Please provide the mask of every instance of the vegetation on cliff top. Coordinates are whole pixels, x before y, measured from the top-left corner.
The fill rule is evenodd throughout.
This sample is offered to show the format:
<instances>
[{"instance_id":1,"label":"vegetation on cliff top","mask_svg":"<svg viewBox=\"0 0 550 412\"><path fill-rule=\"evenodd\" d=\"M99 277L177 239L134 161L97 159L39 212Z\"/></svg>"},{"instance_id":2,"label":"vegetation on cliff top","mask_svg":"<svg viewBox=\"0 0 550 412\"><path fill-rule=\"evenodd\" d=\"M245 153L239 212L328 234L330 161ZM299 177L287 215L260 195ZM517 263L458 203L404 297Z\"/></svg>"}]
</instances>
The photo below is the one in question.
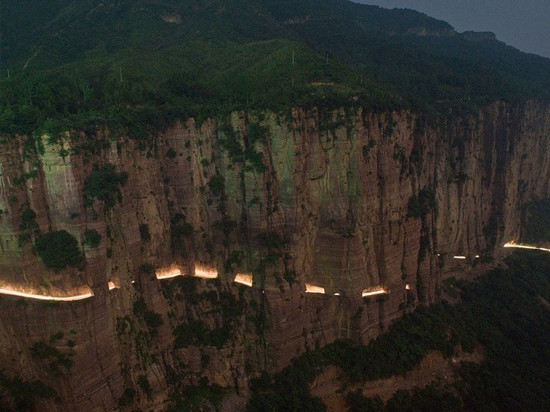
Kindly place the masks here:
<instances>
[{"instance_id":1,"label":"vegetation on cliff top","mask_svg":"<svg viewBox=\"0 0 550 412\"><path fill-rule=\"evenodd\" d=\"M233 110L250 108L280 110L298 106L318 106L363 105L374 109L410 106L432 110L465 107L498 99L514 99L529 96L548 96L550 88L550 60L522 53L493 39L472 40L454 32L448 24L412 11L384 9L337 0L302 0L298 1L238 0L209 2L153 0L108 0L103 2L58 0L53 2L6 0L0 6L3 19L0 119L0 134L44 132L54 133L72 128L90 131L106 125L113 134L126 133L139 139L181 117L193 116L202 118Z\"/></svg>"}]
</instances>

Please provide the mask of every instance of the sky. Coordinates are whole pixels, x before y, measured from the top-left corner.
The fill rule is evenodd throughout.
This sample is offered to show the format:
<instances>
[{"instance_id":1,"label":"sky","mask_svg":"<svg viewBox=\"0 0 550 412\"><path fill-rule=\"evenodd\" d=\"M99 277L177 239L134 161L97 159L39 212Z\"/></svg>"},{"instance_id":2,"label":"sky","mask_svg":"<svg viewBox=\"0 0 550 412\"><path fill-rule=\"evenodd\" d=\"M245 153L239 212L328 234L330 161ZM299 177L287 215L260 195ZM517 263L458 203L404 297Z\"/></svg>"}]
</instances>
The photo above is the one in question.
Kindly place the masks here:
<instances>
[{"instance_id":1,"label":"sky","mask_svg":"<svg viewBox=\"0 0 550 412\"><path fill-rule=\"evenodd\" d=\"M352 0L359 3L376 5L387 8L408 8L420 11L428 15L447 22L459 32L471 30L476 31L490 31L495 33L498 39L523 51L550 57L550 0Z\"/></svg>"}]
</instances>

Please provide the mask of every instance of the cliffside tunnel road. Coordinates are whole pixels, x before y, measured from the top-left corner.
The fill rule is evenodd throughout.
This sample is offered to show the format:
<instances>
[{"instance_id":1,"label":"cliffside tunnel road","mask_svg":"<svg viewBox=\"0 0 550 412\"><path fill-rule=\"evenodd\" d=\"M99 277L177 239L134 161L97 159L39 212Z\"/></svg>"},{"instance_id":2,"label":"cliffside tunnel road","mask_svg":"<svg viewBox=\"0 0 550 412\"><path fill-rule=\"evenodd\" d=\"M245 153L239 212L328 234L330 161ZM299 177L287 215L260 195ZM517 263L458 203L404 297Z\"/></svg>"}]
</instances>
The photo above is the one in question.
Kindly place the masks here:
<instances>
[{"instance_id":1,"label":"cliffside tunnel road","mask_svg":"<svg viewBox=\"0 0 550 412\"><path fill-rule=\"evenodd\" d=\"M544 248L531 245L521 244L516 244L515 241L510 241L503 245L504 248L517 248L535 250L539 250L547 252L550 252L550 248Z\"/></svg>"},{"instance_id":2,"label":"cliffside tunnel road","mask_svg":"<svg viewBox=\"0 0 550 412\"><path fill-rule=\"evenodd\" d=\"M169 267L156 270L155 273L157 279L162 280L174 278L180 276L189 276L183 273L177 266L174 265ZM207 279L214 279L218 277L218 270L214 267L208 267L196 264L194 274L190 276Z\"/></svg>"},{"instance_id":3,"label":"cliffside tunnel road","mask_svg":"<svg viewBox=\"0 0 550 412\"><path fill-rule=\"evenodd\" d=\"M325 288L320 286L318 286L314 285L307 283L305 285L306 290L305 291L306 293L321 294L325 294Z\"/></svg>"},{"instance_id":4,"label":"cliffside tunnel road","mask_svg":"<svg viewBox=\"0 0 550 412\"><path fill-rule=\"evenodd\" d=\"M84 294L69 296L59 296L43 295L31 293L21 292L6 288L0 288L0 294L8 295L12 296L45 301L61 301L59 302L76 301L84 300L94 296L93 292L89 292Z\"/></svg>"},{"instance_id":5,"label":"cliffside tunnel road","mask_svg":"<svg viewBox=\"0 0 550 412\"><path fill-rule=\"evenodd\" d=\"M92 291L83 294L68 296L57 296L18 291L10 288L0 288L0 294L29 299L48 301L68 302L85 300L94 296ZM184 276L179 268L175 267L157 270L155 274L158 280L170 279L179 276ZM213 279L218 277L217 269L197 266L194 277ZM251 274L245 273L237 273L233 281L249 287L253 287L253 278ZM362 297L366 297L383 294L389 294L389 291L381 287L375 287L362 290ZM312 294L326 294L326 289L321 286L305 283L305 293ZM108 281L108 290L120 289L120 285L113 281ZM505 247L520 247L550 251L550 249L546 249L528 246L510 245L506 244ZM341 296L341 292L335 292L332 296ZM410 285L406 285L405 289L410 290Z\"/></svg>"},{"instance_id":6,"label":"cliffside tunnel road","mask_svg":"<svg viewBox=\"0 0 550 412\"><path fill-rule=\"evenodd\" d=\"M218 272L216 268L207 267L199 265L195 265L195 272L193 276L196 277L207 279L214 279L218 277Z\"/></svg>"},{"instance_id":7,"label":"cliffside tunnel road","mask_svg":"<svg viewBox=\"0 0 550 412\"><path fill-rule=\"evenodd\" d=\"M237 283L250 287L252 287L253 283L253 279L251 274L239 273L237 273L235 277L234 282Z\"/></svg>"},{"instance_id":8,"label":"cliffside tunnel road","mask_svg":"<svg viewBox=\"0 0 550 412\"><path fill-rule=\"evenodd\" d=\"M166 279L170 279L178 276L182 276L182 273L180 269L176 267L173 267L165 269L161 269L155 272L157 279L161 280Z\"/></svg>"},{"instance_id":9,"label":"cliffside tunnel road","mask_svg":"<svg viewBox=\"0 0 550 412\"><path fill-rule=\"evenodd\" d=\"M381 287L377 287L379 288L364 289L362 292L362 296L363 298L366 297L384 294L388 294L389 292L385 289Z\"/></svg>"}]
</instances>

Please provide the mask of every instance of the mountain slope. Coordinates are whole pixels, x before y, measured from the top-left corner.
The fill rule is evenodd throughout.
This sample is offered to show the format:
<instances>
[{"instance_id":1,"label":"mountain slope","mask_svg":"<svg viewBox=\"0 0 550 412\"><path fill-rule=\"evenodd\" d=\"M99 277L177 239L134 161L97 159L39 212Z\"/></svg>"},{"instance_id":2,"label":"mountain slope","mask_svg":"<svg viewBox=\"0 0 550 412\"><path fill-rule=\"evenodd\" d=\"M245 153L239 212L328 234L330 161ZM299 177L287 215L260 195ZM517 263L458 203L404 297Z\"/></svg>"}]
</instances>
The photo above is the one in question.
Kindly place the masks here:
<instances>
[{"instance_id":1,"label":"mountain slope","mask_svg":"<svg viewBox=\"0 0 550 412\"><path fill-rule=\"evenodd\" d=\"M421 305L439 302L445 278L458 273L479 274L508 251L500 246L522 235L523 222L546 204L529 202L550 197L550 104L532 99L519 105L503 101L477 107L488 100L529 96L535 83L512 71L532 57L507 48L512 60L498 60L498 43L485 34L457 34L447 25L417 13L384 11L341 1L143 1L58 1L49 8L39 2L2 1L3 26L0 113L0 282L0 312L0 408L16 409L34 401L36 410L243 410L255 377L280 370L299 354L344 338L366 343L385 331L392 322ZM446 50L455 40L464 50Z\"/></svg>"},{"instance_id":2,"label":"mountain slope","mask_svg":"<svg viewBox=\"0 0 550 412\"><path fill-rule=\"evenodd\" d=\"M84 128L99 122L114 128L113 118L126 117L125 124L131 127L135 118L146 118L148 122L161 124L190 115L202 117L247 107L277 109L306 105L335 106L358 104L374 107L401 107L405 105L439 111L452 107L467 107L496 100L548 95L550 88L550 60L522 53L493 39L478 40L476 36L457 34L448 24L410 10L389 10L338 0L273 1L269 0L196 1L140 0L77 1L61 0L50 3L29 0L24 3L9 0L2 3L2 73L6 76L1 80L0 133L37 131L48 120L62 123L62 127ZM139 124L140 129L151 125Z\"/></svg>"}]
</instances>

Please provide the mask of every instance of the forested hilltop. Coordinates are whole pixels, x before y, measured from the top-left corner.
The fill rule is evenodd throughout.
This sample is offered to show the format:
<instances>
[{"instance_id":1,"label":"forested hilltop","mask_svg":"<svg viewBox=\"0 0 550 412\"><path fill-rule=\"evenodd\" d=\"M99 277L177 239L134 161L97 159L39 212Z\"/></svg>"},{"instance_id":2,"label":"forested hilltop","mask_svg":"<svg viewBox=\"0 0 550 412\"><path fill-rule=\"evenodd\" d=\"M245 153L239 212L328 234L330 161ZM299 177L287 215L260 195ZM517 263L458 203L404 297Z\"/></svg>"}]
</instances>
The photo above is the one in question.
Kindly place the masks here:
<instances>
[{"instance_id":1,"label":"forested hilltop","mask_svg":"<svg viewBox=\"0 0 550 412\"><path fill-rule=\"evenodd\" d=\"M512 101L529 97L548 97L550 88L550 60L518 51L486 34L457 33L446 23L410 10L390 10L338 0L259 0L199 1L137 0L73 1L7 0L2 2L0 134L75 129L90 130L107 124L111 130L129 130L129 135L144 136L178 118L212 116L240 109L268 109L280 111L293 107L334 107L354 105L375 109L411 107L418 110L441 112L466 109L500 99Z\"/></svg>"}]
</instances>

